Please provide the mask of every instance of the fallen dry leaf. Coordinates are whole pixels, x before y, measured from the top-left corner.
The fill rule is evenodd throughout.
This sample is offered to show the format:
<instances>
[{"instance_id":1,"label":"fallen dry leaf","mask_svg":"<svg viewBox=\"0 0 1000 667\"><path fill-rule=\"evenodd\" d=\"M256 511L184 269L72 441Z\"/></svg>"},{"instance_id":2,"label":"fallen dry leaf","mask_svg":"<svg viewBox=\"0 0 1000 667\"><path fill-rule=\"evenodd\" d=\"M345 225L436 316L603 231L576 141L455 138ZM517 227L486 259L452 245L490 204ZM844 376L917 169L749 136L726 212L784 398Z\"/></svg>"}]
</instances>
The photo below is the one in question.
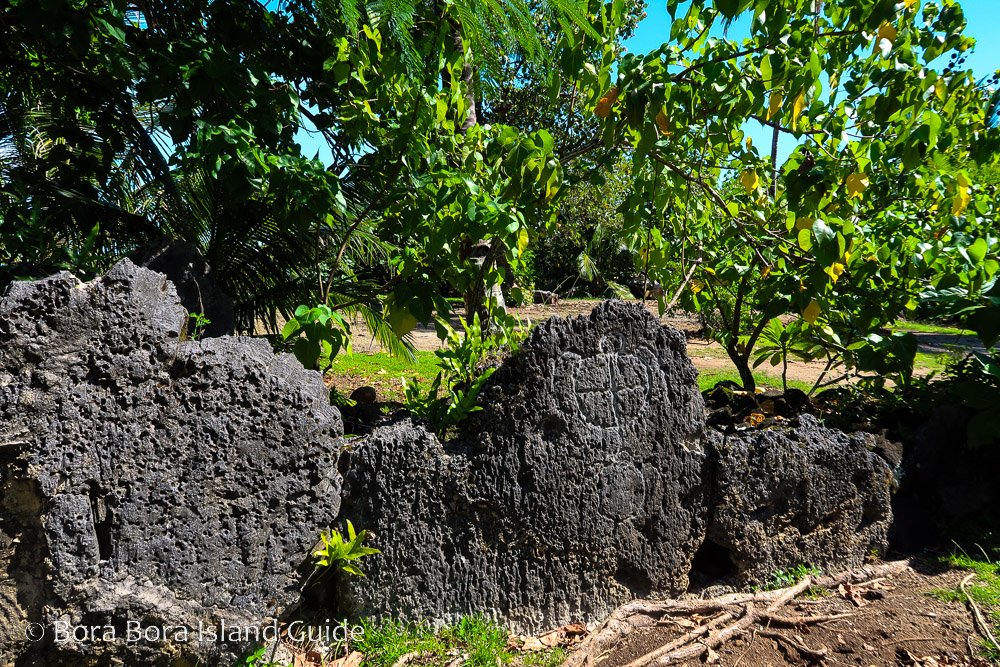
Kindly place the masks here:
<instances>
[{"instance_id":1,"label":"fallen dry leaf","mask_svg":"<svg viewBox=\"0 0 1000 667\"><path fill-rule=\"evenodd\" d=\"M364 656L361 652L353 651L347 655L328 663L328 667L359 667L361 664Z\"/></svg>"},{"instance_id":2,"label":"fallen dry leaf","mask_svg":"<svg viewBox=\"0 0 1000 667\"><path fill-rule=\"evenodd\" d=\"M840 584L838 587L838 592L841 596L855 604L858 608L867 604L860 592L855 587L850 584Z\"/></svg>"}]
</instances>

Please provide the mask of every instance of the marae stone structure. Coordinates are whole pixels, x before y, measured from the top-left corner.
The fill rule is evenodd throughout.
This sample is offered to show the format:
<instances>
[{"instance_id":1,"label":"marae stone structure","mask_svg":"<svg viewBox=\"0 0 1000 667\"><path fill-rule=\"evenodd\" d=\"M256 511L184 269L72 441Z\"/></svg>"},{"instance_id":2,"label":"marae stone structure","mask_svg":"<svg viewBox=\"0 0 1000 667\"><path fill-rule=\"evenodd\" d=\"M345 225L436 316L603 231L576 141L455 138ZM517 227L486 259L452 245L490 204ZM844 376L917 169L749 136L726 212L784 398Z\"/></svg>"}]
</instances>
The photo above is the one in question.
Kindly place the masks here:
<instances>
[{"instance_id":1,"label":"marae stone structure","mask_svg":"<svg viewBox=\"0 0 1000 667\"><path fill-rule=\"evenodd\" d=\"M384 554L369 561L367 578L352 581L357 608L368 614L452 620L469 613L487 613L520 630L533 631L571 621L597 620L625 601L652 593L677 595L685 590L692 557L705 534L708 507L708 458L703 447L704 409L681 333L663 327L640 307L606 301L589 316L569 320L553 319L538 326L518 353L497 370L481 394L483 410L470 418L458 436L444 444L409 420L380 428L353 449L342 466L345 477L342 516L374 530Z\"/></svg>"},{"instance_id":2,"label":"marae stone structure","mask_svg":"<svg viewBox=\"0 0 1000 667\"><path fill-rule=\"evenodd\" d=\"M725 553L735 577L747 580L812 559L833 568L851 565L885 541L890 478L863 438L842 436L807 422L790 434L743 433L724 441L705 431L704 408L682 336L635 305L605 302L588 317L544 322L493 376L482 393L483 407L446 442L404 418L344 447L340 418L317 375L259 341L230 338L181 340L186 311L163 276L125 262L100 279L83 285L68 274L12 286L0 305L0 663L76 665L112 657L132 666L172 660L178 653L220 665L253 642L171 643L25 642L25 624L141 622L148 626L253 625L300 602L301 566L322 530L347 520L372 531L380 553L361 564L369 574L335 596L357 613L446 621L470 612L491 615L514 628L533 632L568 621L593 622L633 597L682 593L705 537Z\"/></svg>"},{"instance_id":3,"label":"marae stone structure","mask_svg":"<svg viewBox=\"0 0 1000 667\"><path fill-rule=\"evenodd\" d=\"M129 621L144 628L254 626L298 600L299 566L324 525L330 525L338 512L340 481L336 468L342 425L317 372L308 372L290 355L275 356L264 341L232 338L180 341L179 332L187 314L165 277L125 261L100 279L83 285L66 272L35 283L15 283L0 303L0 566L0 663L82 665L87 656L113 655L131 665L154 664L182 652L216 665L234 658L247 642L198 642L194 632L183 642L126 642ZM112 626L120 642L53 641L57 627ZM25 630L31 622L46 630L41 641L25 642Z\"/></svg>"}]
</instances>

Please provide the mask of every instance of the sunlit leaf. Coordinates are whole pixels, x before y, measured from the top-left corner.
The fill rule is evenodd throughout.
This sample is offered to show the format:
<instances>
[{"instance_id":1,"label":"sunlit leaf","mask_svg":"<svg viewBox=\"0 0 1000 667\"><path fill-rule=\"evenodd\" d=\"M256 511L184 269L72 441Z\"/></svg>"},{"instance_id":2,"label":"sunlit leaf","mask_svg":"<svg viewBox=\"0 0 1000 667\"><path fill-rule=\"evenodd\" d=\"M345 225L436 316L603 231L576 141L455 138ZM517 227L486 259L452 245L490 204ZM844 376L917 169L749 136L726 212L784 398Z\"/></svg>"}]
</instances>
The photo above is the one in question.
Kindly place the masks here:
<instances>
[{"instance_id":1,"label":"sunlit leaf","mask_svg":"<svg viewBox=\"0 0 1000 667\"><path fill-rule=\"evenodd\" d=\"M853 173L847 177L846 184L849 198L861 198L863 193L868 187L870 183L868 176L862 173Z\"/></svg>"},{"instance_id":2,"label":"sunlit leaf","mask_svg":"<svg viewBox=\"0 0 1000 667\"><path fill-rule=\"evenodd\" d=\"M783 94L779 91L772 91L769 98L769 103L766 118L766 120L771 120L779 114L783 100Z\"/></svg>"},{"instance_id":3,"label":"sunlit leaf","mask_svg":"<svg viewBox=\"0 0 1000 667\"><path fill-rule=\"evenodd\" d=\"M618 99L619 91L617 87L612 87L604 94L595 107L595 114L602 118L607 118L613 106Z\"/></svg>"},{"instance_id":4,"label":"sunlit leaf","mask_svg":"<svg viewBox=\"0 0 1000 667\"><path fill-rule=\"evenodd\" d=\"M803 319L811 325L815 323L821 312L821 308L817 301L812 300L804 310L802 314Z\"/></svg>"}]
</instances>

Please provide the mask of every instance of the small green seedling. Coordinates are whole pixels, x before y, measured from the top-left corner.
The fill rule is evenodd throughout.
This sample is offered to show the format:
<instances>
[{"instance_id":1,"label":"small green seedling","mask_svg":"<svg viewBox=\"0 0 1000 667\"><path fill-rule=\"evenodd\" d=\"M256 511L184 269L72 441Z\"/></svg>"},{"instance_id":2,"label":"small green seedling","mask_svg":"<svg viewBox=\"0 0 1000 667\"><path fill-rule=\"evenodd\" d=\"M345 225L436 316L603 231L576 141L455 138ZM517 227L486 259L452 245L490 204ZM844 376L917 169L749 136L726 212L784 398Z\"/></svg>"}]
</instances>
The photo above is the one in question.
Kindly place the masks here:
<instances>
[{"instance_id":1,"label":"small green seedling","mask_svg":"<svg viewBox=\"0 0 1000 667\"><path fill-rule=\"evenodd\" d=\"M368 531L364 530L357 534L352 523L348 519L347 524L348 539L345 541L340 531L332 529L321 534L323 546L314 552L315 564L320 567L337 567L346 573L358 576L364 576L364 572L352 562L369 555L378 554L380 550L362 545L368 535Z\"/></svg>"}]
</instances>

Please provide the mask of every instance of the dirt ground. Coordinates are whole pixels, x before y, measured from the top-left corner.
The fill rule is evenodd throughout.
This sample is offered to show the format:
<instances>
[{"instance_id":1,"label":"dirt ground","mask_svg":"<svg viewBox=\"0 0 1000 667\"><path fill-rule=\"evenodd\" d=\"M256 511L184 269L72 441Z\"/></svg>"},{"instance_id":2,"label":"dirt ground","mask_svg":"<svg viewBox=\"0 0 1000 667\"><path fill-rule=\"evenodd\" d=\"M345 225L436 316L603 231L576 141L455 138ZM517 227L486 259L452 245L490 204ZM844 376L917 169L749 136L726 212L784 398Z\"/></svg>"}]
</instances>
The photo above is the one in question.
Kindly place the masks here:
<instances>
[{"instance_id":1,"label":"dirt ground","mask_svg":"<svg viewBox=\"0 0 1000 667\"><path fill-rule=\"evenodd\" d=\"M966 573L954 570L944 570L931 561L916 561L912 569L874 581L870 586L855 586L855 602L841 591L825 591L794 600L780 611L785 616L848 615L828 622L787 627L757 625L718 648L709 657L681 663L687 666L713 664L722 667L763 667L785 665L890 665L930 667L934 665L991 665L979 655L980 641L969 610L961 603L941 601L928 593L941 589L954 590ZM603 667L623 667L677 638L693 627L692 619L681 617L664 625L634 632L597 664ZM811 653L797 650L796 644Z\"/></svg>"}]
</instances>

